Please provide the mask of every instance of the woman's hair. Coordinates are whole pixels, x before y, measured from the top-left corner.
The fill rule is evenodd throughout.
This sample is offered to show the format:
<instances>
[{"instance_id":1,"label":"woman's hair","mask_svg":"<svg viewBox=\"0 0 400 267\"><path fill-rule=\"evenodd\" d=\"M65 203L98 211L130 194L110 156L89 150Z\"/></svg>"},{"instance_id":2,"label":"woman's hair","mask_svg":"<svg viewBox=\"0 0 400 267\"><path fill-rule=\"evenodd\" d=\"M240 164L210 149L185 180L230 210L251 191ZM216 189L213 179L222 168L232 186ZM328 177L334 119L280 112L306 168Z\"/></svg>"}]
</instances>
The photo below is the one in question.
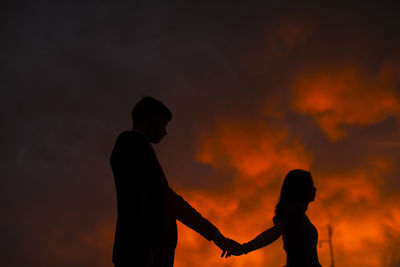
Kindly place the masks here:
<instances>
[{"instance_id":1,"label":"woman's hair","mask_svg":"<svg viewBox=\"0 0 400 267\"><path fill-rule=\"evenodd\" d=\"M299 203L303 203L307 202L307 198L309 193L310 188L313 184L311 173L307 171L299 169L295 169L290 171L286 176L284 180L281 188L280 199L276 206L275 211L274 223L277 223L287 211L287 209L293 207L294 204Z\"/></svg>"}]
</instances>

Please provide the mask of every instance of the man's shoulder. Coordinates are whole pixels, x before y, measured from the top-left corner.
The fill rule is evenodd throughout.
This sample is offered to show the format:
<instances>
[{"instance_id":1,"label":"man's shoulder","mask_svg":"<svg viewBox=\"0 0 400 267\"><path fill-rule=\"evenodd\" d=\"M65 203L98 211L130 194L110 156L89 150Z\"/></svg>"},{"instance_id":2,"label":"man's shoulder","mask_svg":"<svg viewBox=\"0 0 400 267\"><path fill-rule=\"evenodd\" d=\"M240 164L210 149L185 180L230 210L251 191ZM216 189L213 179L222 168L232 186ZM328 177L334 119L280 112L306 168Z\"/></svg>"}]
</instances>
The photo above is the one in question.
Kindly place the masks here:
<instances>
[{"instance_id":1,"label":"man's shoulder","mask_svg":"<svg viewBox=\"0 0 400 267\"><path fill-rule=\"evenodd\" d=\"M125 131L121 133L120 133L118 137L119 142L120 141L137 142L146 142L146 140L143 135L138 132L134 131Z\"/></svg>"},{"instance_id":2,"label":"man's shoulder","mask_svg":"<svg viewBox=\"0 0 400 267\"><path fill-rule=\"evenodd\" d=\"M152 149L150 144L147 140L144 135L139 132L135 131L123 131L118 137L115 146L118 149L126 150L126 149L130 150L141 151L151 151Z\"/></svg>"}]
</instances>

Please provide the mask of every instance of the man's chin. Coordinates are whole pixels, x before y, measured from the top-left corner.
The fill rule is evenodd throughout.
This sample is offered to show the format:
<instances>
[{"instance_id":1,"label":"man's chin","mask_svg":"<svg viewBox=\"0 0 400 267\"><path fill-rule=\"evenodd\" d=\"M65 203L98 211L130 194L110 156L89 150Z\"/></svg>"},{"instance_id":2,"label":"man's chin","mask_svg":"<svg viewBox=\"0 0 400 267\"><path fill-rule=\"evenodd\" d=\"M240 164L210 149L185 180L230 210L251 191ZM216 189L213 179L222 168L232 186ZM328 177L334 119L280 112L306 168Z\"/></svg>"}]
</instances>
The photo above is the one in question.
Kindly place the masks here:
<instances>
[{"instance_id":1,"label":"man's chin","mask_svg":"<svg viewBox=\"0 0 400 267\"><path fill-rule=\"evenodd\" d=\"M161 141L161 139L153 139L149 141L154 144L159 144Z\"/></svg>"}]
</instances>

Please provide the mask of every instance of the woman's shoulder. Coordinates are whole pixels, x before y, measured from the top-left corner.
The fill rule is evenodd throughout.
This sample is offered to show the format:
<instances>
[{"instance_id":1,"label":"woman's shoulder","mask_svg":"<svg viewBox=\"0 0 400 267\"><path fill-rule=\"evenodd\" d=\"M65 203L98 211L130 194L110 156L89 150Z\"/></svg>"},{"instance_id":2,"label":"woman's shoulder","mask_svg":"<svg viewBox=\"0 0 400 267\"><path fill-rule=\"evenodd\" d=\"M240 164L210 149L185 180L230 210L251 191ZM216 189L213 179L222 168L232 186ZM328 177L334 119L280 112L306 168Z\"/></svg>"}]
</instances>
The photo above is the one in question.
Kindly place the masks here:
<instances>
[{"instance_id":1,"label":"woman's shoulder","mask_svg":"<svg viewBox=\"0 0 400 267\"><path fill-rule=\"evenodd\" d=\"M304 218L305 214L304 206L303 208L302 205L296 203L296 204L291 205L286 208L285 209L280 217L279 221L284 225L290 224L294 222L297 222L303 218Z\"/></svg>"},{"instance_id":2,"label":"woman's shoulder","mask_svg":"<svg viewBox=\"0 0 400 267\"><path fill-rule=\"evenodd\" d=\"M305 210L304 205L301 205L300 203L296 203L288 207L287 211L286 209L287 215L288 216L301 216L305 214Z\"/></svg>"}]
</instances>

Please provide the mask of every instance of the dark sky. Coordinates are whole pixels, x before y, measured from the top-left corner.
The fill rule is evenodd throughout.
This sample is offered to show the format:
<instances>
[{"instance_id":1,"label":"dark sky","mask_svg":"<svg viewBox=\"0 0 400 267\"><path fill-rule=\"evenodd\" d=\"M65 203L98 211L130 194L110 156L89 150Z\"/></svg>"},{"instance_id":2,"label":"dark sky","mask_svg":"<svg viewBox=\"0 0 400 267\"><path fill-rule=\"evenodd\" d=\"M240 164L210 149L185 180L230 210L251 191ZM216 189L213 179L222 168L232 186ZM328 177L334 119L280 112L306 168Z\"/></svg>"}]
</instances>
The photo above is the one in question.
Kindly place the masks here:
<instances>
[{"instance_id":1,"label":"dark sky","mask_svg":"<svg viewBox=\"0 0 400 267\"><path fill-rule=\"evenodd\" d=\"M292 168L310 168L319 187L318 197L310 214L324 239L326 223L332 223L335 228L337 266L400 266L400 196L399 169L400 129L400 5L395 1L313 1L241 1L202 1L196 4L185 1L27 1L2 4L0 53L1 165L0 191L4 216L0 223L3 240L2 266L111 266L111 251L116 211L114 184L108 161L115 140L120 132L131 128L130 110L142 96L153 96L165 103L174 114L163 143L155 147L172 186L226 234L244 243L270 225L282 178ZM180 240L178 245L176 266L225 266L265 266L267 262L283 265L284 253L279 244L250 255L225 261L219 258L217 249L180 224ZM321 264L329 265L329 255L326 246L320 249Z\"/></svg>"}]
</instances>

